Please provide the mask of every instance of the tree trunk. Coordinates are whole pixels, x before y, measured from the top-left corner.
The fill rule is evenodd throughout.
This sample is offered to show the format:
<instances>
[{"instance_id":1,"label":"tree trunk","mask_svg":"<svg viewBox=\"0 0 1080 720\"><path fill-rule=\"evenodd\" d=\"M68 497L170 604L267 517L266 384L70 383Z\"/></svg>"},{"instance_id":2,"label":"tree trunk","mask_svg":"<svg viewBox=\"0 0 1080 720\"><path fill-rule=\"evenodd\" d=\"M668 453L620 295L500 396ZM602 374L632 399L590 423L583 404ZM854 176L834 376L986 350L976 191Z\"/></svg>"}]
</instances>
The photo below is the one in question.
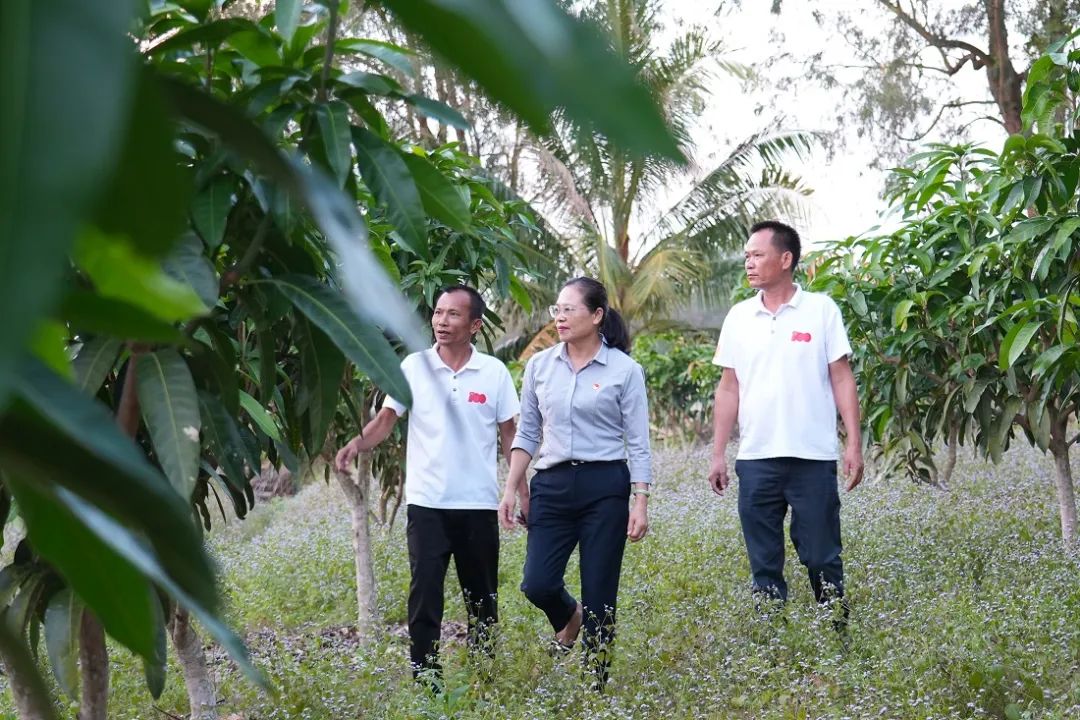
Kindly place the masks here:
<instances>
[{"instance_id":1,"label":"tree trunk","mask_svg":"<svg viewBox=\"0 0 1080 720\"><path fill-rule=\"evenodd\" d=\"M371 453L360 453L358 460L358 470L355 474L335 471L335 475L349 503L353 533L353 540L356 574L356 588L358 608L358 632L362 638L369 639L375 635L378 624L375 584L371 551L369 512Z\"/></svg>"},{"instance_id":2,"label":"tree trunk","mask_svg":"<svg viewBox=\"0 0 1080 720\"><path fill-rule=\"evenodd\" d=\"M41 677L36 671L35 662L22 636L17 634L4 623L0 621L0 660L18 717L22 720L55 720L56 716L50 694Z\"/></svg>"},{"instance_id":3,"label":"tree trunk","mask_svg":"<svg viewBox=\"0 0 1080 720\"><path fill-rule=\"evenodd\" d=\"M950 487L951 478L957 461L959 426L953 423L950 427L947 443L945 463L940 475L940 484L943 490Z\"/></svg>"},{"instance_id":4,"label":"tree trunk","mask_svg":"<svg viewBox=\"0 0 1080 720\"><path fill-rule=\"evenodd\" d=\"M186 609L176 606L169 624L169 630L184 677L189 700L191 720L216 720L218 716L216 709L216 690L210 678L202 643L191 623L190 614Z\"/></svg>"},{"instance_id":5,"label":"tree trunk","mask_svg":"<svg viewBox=\"0 0 1080 720\"><path fill-rule=\"evenodd\" d=\"M79 661L81 681L80 706L77 716L78 720L104 720L107 716L107 708L109 681L109 664L104 629L96 617L87 608L83 613L80 629L79 648Z\"/></svg>"},{"instance_id":6,"label":"tree trunk","mask_svg":"<svg viewBox=\"0 0 1080 720\"><path fill-rule=\"evenodd\" d=\"M989 53L991 60L986 66L987 78L992 96L998 106L1007 132L1011 134L1019 133L1022 128L1021 115L1023 91L1021 77L1016 71L1010 59L1005 14L1004 0L986 0L985 4L988 24Z\"/></svg>"},{"instance_id":7,"label":"tree trunk","mask_svg":"<svg viewBox=\"0 0 1080 720\"><path fill-rule=\"evenodd\" d=\"M1063 542L1067 551L1074 551L1076 547L1077 511L1073 481L1069 458L1069 443L1067 437L1067 417L1053 421L1051 429L1051 440L1049 448L1054 459L1055 467L1055 479L1061 524Z\"/></svg>"}]
</instances>

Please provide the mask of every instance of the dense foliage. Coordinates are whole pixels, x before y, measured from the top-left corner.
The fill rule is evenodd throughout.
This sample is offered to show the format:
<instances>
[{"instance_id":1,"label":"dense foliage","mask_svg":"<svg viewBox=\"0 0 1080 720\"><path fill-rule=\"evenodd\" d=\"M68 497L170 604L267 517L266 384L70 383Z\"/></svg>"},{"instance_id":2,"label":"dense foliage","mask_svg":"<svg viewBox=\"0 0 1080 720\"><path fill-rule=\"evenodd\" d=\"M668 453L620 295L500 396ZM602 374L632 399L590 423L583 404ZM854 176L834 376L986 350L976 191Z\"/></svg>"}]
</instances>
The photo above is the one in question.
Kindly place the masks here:
<instances>
[{"instance_id":1,"label":"dense foliage","mask_svg":"<svg viewBox=\"0 0 1080 720\"><path fill-rule=\"evenodd\" d=\"M656 439L700 440L711 436L713 394L720 377L720 368L712 363L716 338L707 334L683 331L669 331L655 334L641 334L635 337L631 355L643 366L649 397L651 420Z\"/></svg>"},{"instance_id":2,"label":"dense foliage","mask_svg":"<svg viewBox=\"0 0 1080 720\"><path fill-rule=\"evenodd\" d=\"M954 461L956 445L969 441L996 462L1014 439L1021 438L1054 455L1063 536L1068 545L1076 538L1076 510L1068 448L1079 439L1068 432L1080 406L1080 354L1077 350L1077 280L1080 269L1080 222L1076 193L1080 171L1080 139L1075 132L1075 116L1056 123L1080 72L1080 52L1056 51L1036 62L1028 79L1024 116L1031 133L1011 136L1000 153L968 146L934 146L912 158L909 165L894 172L890 196L904 217L898 229L888 235L847 239L835 244L816 268L814 287L831 293L842 306L850 327L870 439L881 443L891 461L918 479L942 483L932 455L937 443L946 443Z\"/></svg>"}]
</instances>

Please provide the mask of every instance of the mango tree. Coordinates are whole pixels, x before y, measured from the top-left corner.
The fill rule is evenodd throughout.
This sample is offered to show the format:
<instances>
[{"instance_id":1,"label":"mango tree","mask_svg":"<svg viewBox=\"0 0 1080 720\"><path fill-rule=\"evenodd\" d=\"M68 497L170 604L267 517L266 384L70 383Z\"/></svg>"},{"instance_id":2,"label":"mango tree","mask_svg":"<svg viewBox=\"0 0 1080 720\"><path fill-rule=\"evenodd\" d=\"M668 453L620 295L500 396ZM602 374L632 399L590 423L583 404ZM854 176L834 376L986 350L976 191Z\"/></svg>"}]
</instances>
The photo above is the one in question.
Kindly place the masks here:
<instances>
[{"instance_id":1,"label":"mango tree","mask_svg":"<svg viewBox=\"0 0 1080 720\"><path fill-rule=\"evenodd\" d=\"M1036 63L1025 98L1029 135L1011 135L1000 154L969 146L936 146L913 157L908 166L893 173L891 196L904 218L898 230L886 236L850 239L834 244L818 266L813 287L828 291L843 307L850 326L871 439L881 444L893 467L903 466L917 480L944 482L931 455L936 444L944 440L951 453L944 473L950 471L956 445L969 440L995 463L1017 436L1052 454L1063 541L1071 549L1076 543L1076 505L1068 451L1080 438L1067 433L1080 405L1080 353L1077 349L1077 275L1080 256L1080 222L1076 194L1080 169L1080 141L1074 135L1075 118L1063 126L1048 121L1057 109L1044 98L1067 98L1066 83L1077 81L1079 54L1055 52ZM1041 117L1043 132L1033 132L1032 123Z\"/></svg>"}]
</instances>

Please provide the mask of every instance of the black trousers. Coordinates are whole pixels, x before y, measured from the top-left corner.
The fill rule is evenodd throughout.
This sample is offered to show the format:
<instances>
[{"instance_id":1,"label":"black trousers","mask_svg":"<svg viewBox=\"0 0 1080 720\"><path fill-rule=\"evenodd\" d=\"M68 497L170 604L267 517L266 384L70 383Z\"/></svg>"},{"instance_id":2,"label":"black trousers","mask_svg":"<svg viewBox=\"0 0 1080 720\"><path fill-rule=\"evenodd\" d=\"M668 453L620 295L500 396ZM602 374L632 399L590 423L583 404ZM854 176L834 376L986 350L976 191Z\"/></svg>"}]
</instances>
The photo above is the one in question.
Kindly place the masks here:
<instances>
[{"instance_id":1,"label":"black trousers","mask_svg":"<svg viewBox=\"0 0 1080 720\"><path fill-rule=\"evenodd\" d=\"M499 539L497 513L493 510L448 510L407 505L407 538L411 575L408 603L408 623L410 639L410 654L414 675L425 669L439 670L438 649L444 606L444 584L449 562L453 556L468 615L470 648L484 645L490 627L497 622L497 603Z\"/></svg>"},{"instance_id":2,"label":"black trousers","mask_svg":"<svg viewBox=\"0 0 1080 720\"><path fill-rule=\"evenodd\" d=\"M840 504L837 486L837 462L786 458L737 460L735 470L739 480L738 509L752 573L754 590L783 600L787 599L787 585L783 576L784 552L783 524L789 506L791 510L790 536L801 563L806 567L815 598L820 602L843 594L843 565L841 557Z\"/></svg>"},{"instance_id":3,"label":"black trousers","mask_svg":"<svg viewBox=\"0 0 1080 720\"><path fill-rule=\"evenodd\" d=\"M605 655L613 639L618 589L629 515L630 477L626 462L566 464L537 472L531 480L526 559L521 588L528 600L543 611L556 633L565 626L576 610L577 601L567 591L564 580L567 563L575 546L579 546L581 591L584 610L584 637L587 650Z\"/></svg>"}]
</instances>

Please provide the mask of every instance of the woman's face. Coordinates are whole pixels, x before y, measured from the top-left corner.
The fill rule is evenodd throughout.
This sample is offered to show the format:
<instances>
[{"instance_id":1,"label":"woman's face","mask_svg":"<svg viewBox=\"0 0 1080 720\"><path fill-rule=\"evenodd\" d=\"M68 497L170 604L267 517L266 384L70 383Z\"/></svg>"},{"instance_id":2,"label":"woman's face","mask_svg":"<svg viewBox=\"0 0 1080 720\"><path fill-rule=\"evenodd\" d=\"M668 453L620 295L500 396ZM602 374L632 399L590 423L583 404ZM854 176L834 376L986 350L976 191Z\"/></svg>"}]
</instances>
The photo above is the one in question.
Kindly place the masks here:
<instances>
[{"instance_id":1,"label":"woman's face","mask_svg":"<svg viewBox=\"0 0 1080 720\"><path fill-rule=\"evenodd\" d=\"M585 302L583 294L575 285L563 287L558 297L556 303L557 310L555 320L557 332L560 340L566 342L575 342L587 339L598 334L598 328L603 316L603 310L599 308L591 313Z\"/></svg>"}]
</instances>

